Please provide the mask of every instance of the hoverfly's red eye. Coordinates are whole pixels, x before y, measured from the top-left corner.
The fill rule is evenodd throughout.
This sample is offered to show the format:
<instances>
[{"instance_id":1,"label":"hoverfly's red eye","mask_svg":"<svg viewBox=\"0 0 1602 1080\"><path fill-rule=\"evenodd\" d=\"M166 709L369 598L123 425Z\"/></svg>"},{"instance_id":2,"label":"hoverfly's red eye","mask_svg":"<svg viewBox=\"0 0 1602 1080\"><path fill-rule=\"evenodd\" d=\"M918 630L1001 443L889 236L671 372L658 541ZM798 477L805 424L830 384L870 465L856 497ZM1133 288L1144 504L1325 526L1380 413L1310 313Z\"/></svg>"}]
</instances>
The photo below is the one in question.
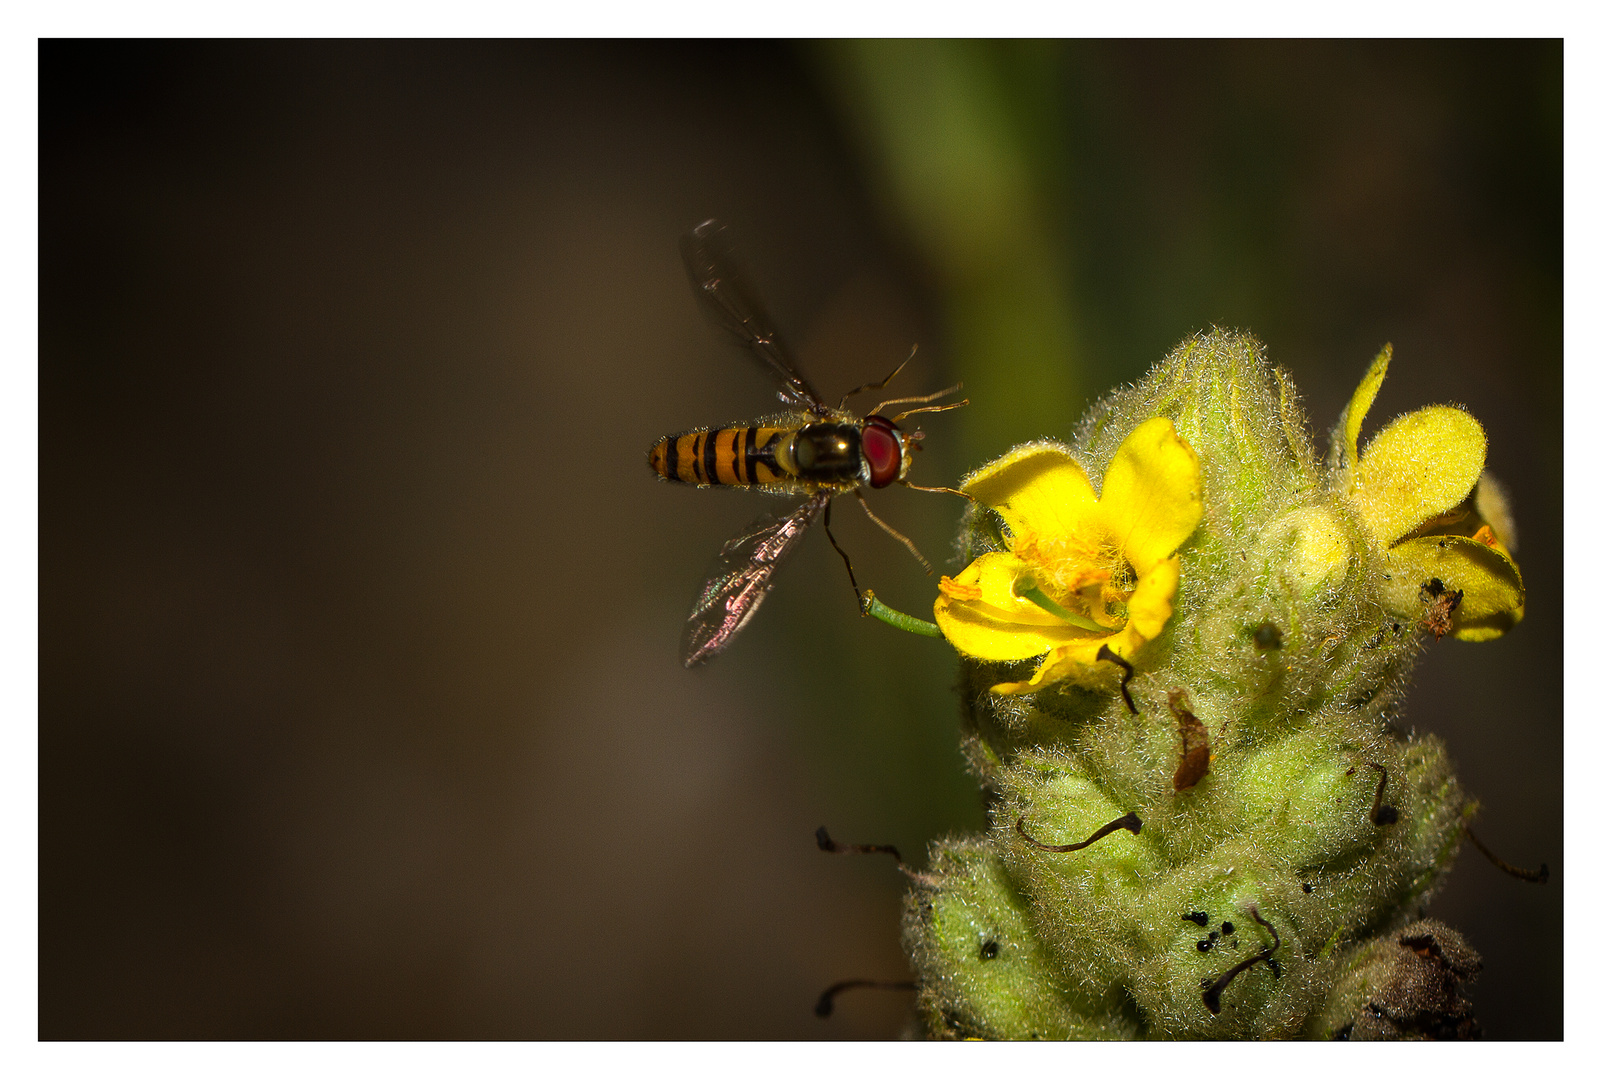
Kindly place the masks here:
<instances>
[{"instance_id":1,"label":"hoverfly's red eye","mask_svg":"<svg viewBox=\"0 0 1602 1080\"><path fill-rule=\"evenodd\" d=\"M870 486L874 488L885 487L899 478L902 464L902 449L896 426L886 418L875 414L865 418L861 436L862 451L869 468Z\"/></svg>"}]
</instances>

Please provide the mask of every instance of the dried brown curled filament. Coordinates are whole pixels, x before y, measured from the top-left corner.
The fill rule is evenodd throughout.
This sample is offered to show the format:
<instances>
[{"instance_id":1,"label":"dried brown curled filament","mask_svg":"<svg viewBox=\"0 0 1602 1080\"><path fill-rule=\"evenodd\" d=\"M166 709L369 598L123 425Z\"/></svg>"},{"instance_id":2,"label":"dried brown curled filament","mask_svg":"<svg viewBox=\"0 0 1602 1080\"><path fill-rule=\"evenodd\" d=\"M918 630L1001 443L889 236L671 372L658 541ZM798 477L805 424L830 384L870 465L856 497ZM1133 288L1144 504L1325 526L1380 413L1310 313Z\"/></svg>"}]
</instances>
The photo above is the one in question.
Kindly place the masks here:
<instances>
[{"instance_id":1,"label":"dried brown curled filament","mask_svg":"<svg viewBox=\"0 0 1602 1080\"><path fill-rule=\"evenodd\" d=\"M1396 807L1382 803L1388 780L1388 770L1382 765L1365 761L1364 765L1380 772L1380 781L1375 793L1370 816L1372 823L1377 826L1393 825L1398 819L1399 815Z\"/></svg>"},{"instance_id":2,"label":"dried brown curled filament","mask_svg":"<svg viewBox=\"0 0 1602 1080\"><path fill-rule=\"evenodd\" d=\"M1181 761L1173 777L1173 784L1176 792L1187 790L1195 785L1208 774L1211 755L1208 729L1189 709L1190 703L1184 690L1171 690L1168 694L1168 703L1170 710L1179 722L1179 731L1181 743Z\"/></svg>"},{"instance_id":3,"label":"dried brown curled filament","mask_svg":"<svg viewBox=\"0 0 1602 1080\"><path fill-rule=\"evenodd\" d=\"M843 991L863 988L907 991L916 989L916 983L909 981L885 981L862 979L853 979L839 982L828 987L820 996L814 1008L815 1015L820 1018L827 1018L832 1014L834 1006L834 997Z\"/></svg>"},{"instance_id":4,"label":"dried brown curled filament","mask_svg":"<svg viewBox=\"0 0 1602 1080\"><path fill-rule=\"evenodd\" d=\"M1063 845L1049 845L1036 840L1025 831L1023 817L1018 818L1015 831L1027 842L1039 850L1055 853L1067 853L1080 850L1117 831L1126 829L1137 836L1143 827L1143 821L1133 811L1101 827L1083 842Z\"/></svg>"},{"instance_id":5,"label":"dried brown curled filament","mask_svg":"<svg viewBox=\"0 0 1602 1080\"><path fill-rule=\"evenodd\" d=\"M1255 922L1269 930L1273 938L1272 944L1258 953L1237 964L1216 980L1206 985L1202 997L1205 1005L1215 1017L1221 1012L1220 996L1233 979L1260 961L1268 964L1278 978L1280 965L1271 957L1280 944L1280 938L1275 927L1260 915L1255 905L1248 905L1247 910Z\"/></svg>"},{"instance_id":6,"label":"dried brown curled filament","mask_svg":"<svg viewBox=\"0 0 1602 1080\"><path fill-rule=\"evenodd\" d=\"M1531 871L1519 868L1505 862L1492 853L1466 825L1465 833L1482 854L1498 868L1513 877L1535 884L1545 884L1549 879L1549 869L1546 863L1542 863L1538 871Z\"/></svg>"},{"instance_id":7,"label":"dried brown curled filament","mask_svg":"<svg viewBox=\"0 0 1602 1080\"><path fill-rule=\"evenodd\" d=\"M853 854L889 854L901 865L903 860L897 847L890 845L841 844L833 840L825 826L819 826L815 835L819 849L828 853Z\"/></svg>"},{"instance_id":8,"label":"dried brown curled filament","mask_svg":"<svg viewBox=\"0 0 1602 1080\"><path fill-rule=\"evenodd\" d=\"M1128 689L1128 685L1135 673L1133 666L1126 660L1114 652L1107 645L1102 645L1098 651L1096 659L1113 663L1122 669L1123 673L1120 684L1120 690L1127 707L1132 715L1138 715L1139 711L1134 704Z\"/></svg>"}]
</instances>

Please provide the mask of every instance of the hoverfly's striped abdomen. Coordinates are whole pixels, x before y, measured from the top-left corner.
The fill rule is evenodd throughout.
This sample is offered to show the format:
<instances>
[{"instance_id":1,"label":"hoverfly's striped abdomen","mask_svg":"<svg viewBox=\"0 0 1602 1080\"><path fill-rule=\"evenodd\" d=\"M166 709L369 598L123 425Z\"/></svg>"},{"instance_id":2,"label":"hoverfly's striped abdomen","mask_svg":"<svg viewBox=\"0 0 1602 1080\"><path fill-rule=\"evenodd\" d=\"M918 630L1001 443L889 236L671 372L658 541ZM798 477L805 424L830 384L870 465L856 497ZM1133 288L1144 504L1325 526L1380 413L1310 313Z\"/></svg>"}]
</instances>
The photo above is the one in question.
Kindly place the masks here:
<instances>
[{"instance_id":1,"label":"hoverfly's striped abdomen","mask_svg":"<svg viewBox=\"0 0 1602 1080\"><path fill-rule=\"evenodd\" d=\"M776 456L777 447L795 429L753 426L692 431L664 438L651 449L648 460L653 470L668 480L698 485L760 486L793 479L779 466Z\"/></svg>"}]
</instances>

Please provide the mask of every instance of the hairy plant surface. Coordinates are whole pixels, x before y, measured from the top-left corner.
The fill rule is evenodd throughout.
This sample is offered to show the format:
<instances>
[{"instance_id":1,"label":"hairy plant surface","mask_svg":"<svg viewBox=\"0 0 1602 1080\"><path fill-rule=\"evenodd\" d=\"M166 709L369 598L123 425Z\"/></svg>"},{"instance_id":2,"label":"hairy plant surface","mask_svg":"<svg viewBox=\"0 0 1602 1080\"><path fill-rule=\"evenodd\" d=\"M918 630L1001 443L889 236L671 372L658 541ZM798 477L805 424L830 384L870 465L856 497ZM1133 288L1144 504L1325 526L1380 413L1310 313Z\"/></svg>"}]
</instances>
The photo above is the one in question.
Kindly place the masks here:
<instances>
[{"instance_id":1,"label":"hairy plant surface","mask_svg":"<svg viewBox=\"0 0 1602 1080\"><path fill-rule=\"evenodd\" d=\"M1420 919L1453 860L1473 810L1437 738L1403 734L1398 726L1406 681L1424 642L1449 634L1474 642L1496 638L1522 618L1524 598L1505 501L1483 469L1487 441L1478 421L1459 408L1437 405L1398 417L1359 450L1359 434L1391 359L1389 346L1372 364L1318 461L1289 375L1267 365L1253 338L1219 330L1187 340L1140 383L1116 392L1088 412L1071 444L1028 443L968 477L963 488L976 500L961 537L970 565L942 583L935 622L963 656L965 754L987 791L991 823L985 834L938 843L907 899L904 933L920 977L920 1017L935 1037L1034 1038L1463 1037L1475 1030L1461 987L1479 968L1473 950L1446 926Z\"/></svg>"}]
</instances>

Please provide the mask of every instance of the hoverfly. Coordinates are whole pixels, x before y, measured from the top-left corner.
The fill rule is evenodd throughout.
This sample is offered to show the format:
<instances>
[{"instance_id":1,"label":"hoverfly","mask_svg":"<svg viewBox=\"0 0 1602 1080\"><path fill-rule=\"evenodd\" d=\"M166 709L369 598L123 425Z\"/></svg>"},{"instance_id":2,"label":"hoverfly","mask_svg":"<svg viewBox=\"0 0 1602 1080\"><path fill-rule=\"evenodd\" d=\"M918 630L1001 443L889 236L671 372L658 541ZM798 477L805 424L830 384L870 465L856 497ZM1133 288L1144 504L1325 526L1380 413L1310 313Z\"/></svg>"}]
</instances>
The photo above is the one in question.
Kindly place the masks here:
<instances>
[{"instance_id":1,"label":"hoverfly","mask_svg":"<svg viewBox=\"0 0 1602 1080\"><path fill-rule=\"evenodd\" d=\"M826 535L843 560L860 605L862 598L850 560L829 529L831 502L837 496L853 493L870 519L906 546L927 571L933 571L910 540L877 517L862 498L862 487L881 488L895 482L917 490L958 492L948 488L926 488L906 482L911 450L919 447L922 431L904 432L897 424L910 414L954 409L968 402L926 405L961 388L961 383L933 394L885 401L861 420L845 409L845 402L860 391L884 387L911 360L911 355L882 381L853 389L836 407L826 406L798 369L768 317L741 280L730 257L728 233L716 220L707 220L683 237L680 247L691 282L707 313L741 342L776 381L778 399L793 410L745 425L695 429L662 438L647 455L651 468L665 480L705 487L724 485L748 487L779 495L803 495L807 498L785 516L763 515L725 545L687 620L682 647L683 665L691 667L721 653L750 621L772 587L774 573L821 514ZM886 406L921 405L889 417L882 414Z\"/></svg>"}]
</instances>

